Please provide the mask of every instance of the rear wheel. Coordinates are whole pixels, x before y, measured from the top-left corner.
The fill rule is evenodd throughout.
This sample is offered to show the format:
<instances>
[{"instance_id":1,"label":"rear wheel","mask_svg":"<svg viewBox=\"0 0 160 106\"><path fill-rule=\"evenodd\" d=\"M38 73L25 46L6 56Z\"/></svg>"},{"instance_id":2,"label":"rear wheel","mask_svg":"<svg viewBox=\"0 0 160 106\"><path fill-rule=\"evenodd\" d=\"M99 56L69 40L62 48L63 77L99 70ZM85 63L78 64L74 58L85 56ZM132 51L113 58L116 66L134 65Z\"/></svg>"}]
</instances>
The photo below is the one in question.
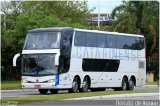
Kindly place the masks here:
<instances>
[{"instance_id":1,"label":"rear wheel","mask_svg":"<svg viewBox=\"0 0 160 106\"><path fill-rule=\"evenodd\" d=\"M121 91L122 90L127 90L128 83L126 78L123 78L122 83Z\"/></svg>"},{"instance_id":2,"label":"rear wheel","mask_svg":"<svg viewBox=\"0 0 160 106\"><path fill-rule=\"evenodd\" d=\"M47 94L48 90L49 89L39 89L39 93L42 94Z\"/></svg>"},{"instance_id":3,"label":"rear wheel","mask_svg":"<svg viewBox=\"0 0 160 106\"><path fill-rule=\"evenodd\" d=\"M78 92L79 88L79 83L77 78L74 78L73 82L72 83L72 88L68 90L70 94L71 93L75 93Z\"/></svg>"},{"instance_id":4,"label":"rear wheel","mask_svg":"<svg viewBox=\"0 0 160 106\"><path fill-rule=\"evenodd\" d=\"M58 93L58 89L50 89L51 94L57 94Z\"/></svg>"},{"instance_id":5,"label":"rear wheel","mask_svg":"<svg viewBox=\"0 0 160 106\"><path fill-rule=\"evenodd\" d=\"M127 90L128 84L127 79L125 78L122 79L121 87L112 88L114 89L114 91Z\"/></svg>"},{"instance_id":6,"label":"rear wheel","mask_svg":"<svg viewBox=\"0 0 160 106\"><path fill-rule=\"evenodd\" d=\"M82 89L81 87L80 92L87 92L88 90L90 85L89 84L89 78L87 77L85 77L82 84Z\"/></svg>"},{"instance_id":7,"label":"rear wheel","mask_svg":"<svg viewBox=\"0 0 160 106\"><path fill-rule=\"evenodd\" d=\"M128 83L128 90L133 90L135 85L132 79L130 79Z\"/></svg>"}]
</instances>

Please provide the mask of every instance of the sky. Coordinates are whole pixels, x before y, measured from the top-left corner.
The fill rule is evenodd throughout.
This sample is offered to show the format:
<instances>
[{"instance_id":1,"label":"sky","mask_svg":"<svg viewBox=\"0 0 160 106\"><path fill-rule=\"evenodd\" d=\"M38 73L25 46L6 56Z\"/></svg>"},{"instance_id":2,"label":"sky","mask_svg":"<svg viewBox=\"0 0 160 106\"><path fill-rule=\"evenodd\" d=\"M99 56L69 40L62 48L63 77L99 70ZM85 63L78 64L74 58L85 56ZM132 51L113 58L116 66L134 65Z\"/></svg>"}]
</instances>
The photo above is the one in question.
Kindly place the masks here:
<instances>
[{"instance_id":1,"label":"sky","mask_svg":"<svg viewBox=\"0 0 160 106\"><path fill-rule=\"evenodd\" d=\"M111 13L112 11L115 7L120 5L121 4L122 4L121 0L88 0L88 8L91 9L95 7L97 8L91 13L98 13L98 1L99 3L100 13Z\"/></svg>"}]
</instances>

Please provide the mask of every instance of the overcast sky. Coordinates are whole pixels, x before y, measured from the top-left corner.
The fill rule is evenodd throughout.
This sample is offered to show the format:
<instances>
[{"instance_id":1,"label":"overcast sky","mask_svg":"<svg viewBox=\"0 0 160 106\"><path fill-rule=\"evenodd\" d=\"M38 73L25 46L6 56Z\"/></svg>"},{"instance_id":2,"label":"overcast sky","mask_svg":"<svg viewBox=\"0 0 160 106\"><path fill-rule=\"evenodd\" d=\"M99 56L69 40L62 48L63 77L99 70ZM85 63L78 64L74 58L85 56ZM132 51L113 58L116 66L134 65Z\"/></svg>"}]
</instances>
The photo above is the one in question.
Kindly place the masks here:
<instances>
[{"instance_id":1,"label":"overcast sky","mask_svg":"<svg viewBox=\"0 0 160 106\"><path fill-rule=\"evenodd\" d=\"M121 4L122 4L121 0L92 0L88 0L88 5L89 9L93 9L91 8L96 7L96 9L91 13L98 13L98 1L99 1L100 14L101 13L111 13L112 11L115 7L120 5Z\"/></svg>"}]
</instances>

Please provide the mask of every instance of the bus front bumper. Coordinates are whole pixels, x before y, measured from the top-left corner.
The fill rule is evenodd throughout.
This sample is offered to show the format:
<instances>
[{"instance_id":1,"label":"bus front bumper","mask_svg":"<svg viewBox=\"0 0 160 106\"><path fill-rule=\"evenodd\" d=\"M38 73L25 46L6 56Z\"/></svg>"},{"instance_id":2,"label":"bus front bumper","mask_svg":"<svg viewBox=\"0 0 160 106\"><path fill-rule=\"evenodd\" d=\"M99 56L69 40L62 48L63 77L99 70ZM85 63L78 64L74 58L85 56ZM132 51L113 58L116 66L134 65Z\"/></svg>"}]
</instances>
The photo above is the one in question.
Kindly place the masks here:
<instances>
[{"instance_id":1,"label":"bus front bumper","mask_svg":"<svg viewBox=\"0 0 160 106\"><path fill-rule=\"evenodd\" d=\"M55 82L51 83L21 83L21 87L24 89L56 89L57 88L57 84L56 86Z\"/></svg>"}]
</instances>

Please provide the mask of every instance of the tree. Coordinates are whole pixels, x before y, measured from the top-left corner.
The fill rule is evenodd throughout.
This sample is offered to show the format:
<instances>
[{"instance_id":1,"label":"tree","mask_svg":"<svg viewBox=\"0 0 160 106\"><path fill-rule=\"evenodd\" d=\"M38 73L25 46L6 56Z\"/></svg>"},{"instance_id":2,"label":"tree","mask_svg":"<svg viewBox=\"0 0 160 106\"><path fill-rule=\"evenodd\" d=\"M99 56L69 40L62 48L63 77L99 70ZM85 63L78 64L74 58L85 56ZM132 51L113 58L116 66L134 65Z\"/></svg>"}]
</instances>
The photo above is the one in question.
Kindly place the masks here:
<instances>
[{"instance_id":1,"label":"tree","mask_svg":"<svg viewBox=\"0 0 160 106\"><path fill-rule=\"evenodd\" d=\"M24 40L28 30L42 27L42 28L46 27L63 26L70 27L83 28L87 28L86 19L90 11L87 6L86 2L74 1L8 1L10 2L5 1L1 3L1 10L3 13L1 23L3 23L2 28L1 27L2 35L1 37L2 41L2 47L1 45L2 51L2 66L4 66L3 75L2 74L2 79L6 79L6 75L9 71L10 70L15 70L12 66L12 61L13 57L16 53L21 52L21 50L23 46ZM11 77L11 73L7 75L7 79Z\"/></svg>"},{"instance_id":2,"label":"tree","mask_svg":"<svg viewBox=\"0 0 160 106\"><path fill-rule=\"evenodd\" d=\"M115 21L112 22L112 28L114 31L130 33L134 33L141 34L145 36L146 45L147 61L147 70L156 70L156 72L158 72L158 68L155 68L158 66L159 56L158 52L159 52L158 46L159 34L159 3L156 1L131 1L127 2L124 2L119 6L115 8L112 12L112 16L113 18L116 17Z\"/></svg>"}]
</instances>

